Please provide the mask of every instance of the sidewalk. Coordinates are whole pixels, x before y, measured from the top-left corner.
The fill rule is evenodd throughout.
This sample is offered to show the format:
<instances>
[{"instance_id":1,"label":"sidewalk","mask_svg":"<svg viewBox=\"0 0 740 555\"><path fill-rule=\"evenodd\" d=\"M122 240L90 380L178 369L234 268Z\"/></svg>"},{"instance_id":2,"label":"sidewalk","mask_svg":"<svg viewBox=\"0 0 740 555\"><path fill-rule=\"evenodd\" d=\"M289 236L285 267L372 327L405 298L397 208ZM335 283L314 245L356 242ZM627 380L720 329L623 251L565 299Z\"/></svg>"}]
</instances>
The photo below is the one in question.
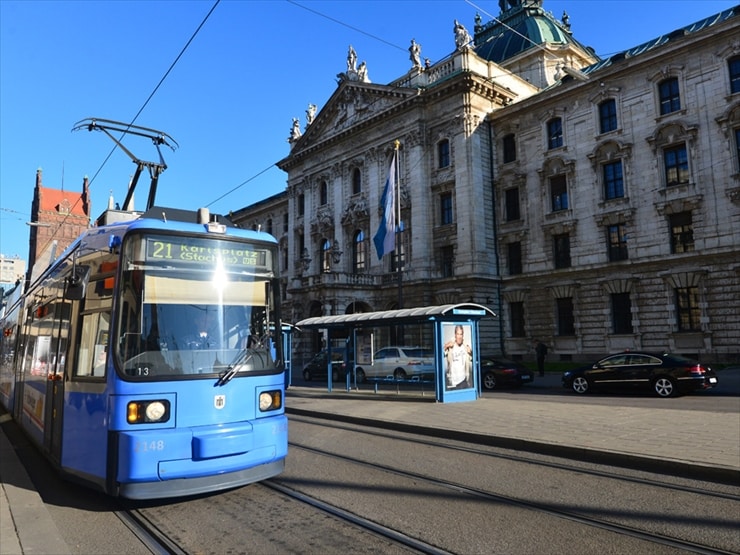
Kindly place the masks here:
<instances>
[{"instance_id":1,"label":"sidewalk","mask_svg":"<svg viewBox=\"0 0 740 555\"><path fill-rule=\"evenodd\" d=\"M28 475L17 456L4 431L0 428L0 555L43 554L66 555L71 553ZM0 423L10 418L8 414L1 414Z\"/></svg>"},{"instance_id":2,"label":"sidewalk","mask_svg":"<svg viewBox=\"0 0 740 555\"><path fill-rule=\"evenodd\" d=\"M436 404L433 390L399 395L392 384L385 384L379 390L347 391L343 385L328 392L325 385L291 386L286 394L287 415L306 415L497 446L605 464L610 464L706 480L715 480L740 486L740 390L733 399L739 411L722 413L675 408L669 399L659 408L622 407L618 409L592 402L586 397L572 395L572 402L563 403L560 375L552 373L525 387L547 389L535 399L515 394L486 394L474 402ZM65 555L71 553L4 432L0 428L0 555L53 554ZM740 383L739 369L733 370L736 383ZM10 417L0 414L0 423Z\"/></svg>"}]
</instances>

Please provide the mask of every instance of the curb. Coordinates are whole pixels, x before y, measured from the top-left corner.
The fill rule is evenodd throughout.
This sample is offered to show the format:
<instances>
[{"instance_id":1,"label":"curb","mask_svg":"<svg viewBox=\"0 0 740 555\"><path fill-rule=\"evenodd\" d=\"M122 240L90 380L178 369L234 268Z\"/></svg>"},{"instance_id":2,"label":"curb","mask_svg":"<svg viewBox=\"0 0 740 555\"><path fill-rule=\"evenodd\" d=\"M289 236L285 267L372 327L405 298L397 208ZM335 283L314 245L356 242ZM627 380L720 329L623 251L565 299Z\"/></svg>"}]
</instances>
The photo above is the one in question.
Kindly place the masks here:
<instances>
[{"instance_id":1,"label":"curb","mask_svg":"<svg viewBox=\"0 0 740 555\"><path fill-rule=\"evenodd\" d=\"M736 486L740 481L740 470L726 467L715 467L692 462L657 458L616 452L569 446L501 436L481 434L470 432L365 418L298 408L286 408L286 413L372 427L380 427L391 430L445 439L463 441L471 443L558 457L598 464L615 466L696 480L707 481Z\"/></svg>"}]
</instances>

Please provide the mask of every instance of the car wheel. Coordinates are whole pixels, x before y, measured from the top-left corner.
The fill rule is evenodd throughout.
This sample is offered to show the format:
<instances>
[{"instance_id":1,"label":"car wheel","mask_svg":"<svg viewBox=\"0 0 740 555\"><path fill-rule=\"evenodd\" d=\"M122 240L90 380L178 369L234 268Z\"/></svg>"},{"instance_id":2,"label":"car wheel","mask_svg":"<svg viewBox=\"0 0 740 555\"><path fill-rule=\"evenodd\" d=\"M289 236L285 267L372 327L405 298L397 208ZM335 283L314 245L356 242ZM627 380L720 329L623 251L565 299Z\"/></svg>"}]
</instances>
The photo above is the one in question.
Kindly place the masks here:
<instances>
[{"instance_id":1,"label":"car wheel","mask_svg":"<svg viewBox=\"0 0 740 555\"><path fill-rule=\"evenodd\" d=\"M584 377L580 376L576 376L573 380L571 385L574 392L579 394L583 394L589 391L590 386L588 380Z\"/></svg>"},{"instance_id":2,"label":"car wheel","mask_svg":"<svg viewBox=\"0 0 740 555\"><path fill-rule=\"evenodd\" d=\"M310 381L312 380L312 376L310 371L306 369L306 370L303 371L303 377L305 381Z\"/></svg>"},{"instance_id":3,"label":"car wheel","mask_svg":"<svg viewBox=\"0 0 740 555\"><path fill-rule=\"evenodd\" d=\"M658 396L663 397L670 397L676 394L676 385L675 381L671 378L666 376L661 376L656 379L653 384L654 391Z\"/></svg>"},{"instance_id":4,"label":"car wheel","mask_svg":"<svg viewBox=\"0 0 740 555\"><path fill-rule=\"evenodd\" d=\"M494 372L488 372L483 375L482 385L486 389L491 390L495 389L496 385L496 380Z\"/></svg>"},{"instance_id":5,"label":"car wheel","mask_svg":"<svg viewBox=\"0 0 740 555\"><path fill-rule=\"evenodd\" d=\"M406 372L401 368L397 368L394 372L394 379L398 381L406 380L407 376Z\"/></svg>"},{"instance_id":6,"label":"car wheel","mask_svg":"<svg viewBox=\"0 0 740 555\"><path fill-rule=\"evenodd\" d=\"M366 378L364 371L362 368L357 368L356 371L356 377L357 383L364 383Z\"/></svg>"}]
</instances>

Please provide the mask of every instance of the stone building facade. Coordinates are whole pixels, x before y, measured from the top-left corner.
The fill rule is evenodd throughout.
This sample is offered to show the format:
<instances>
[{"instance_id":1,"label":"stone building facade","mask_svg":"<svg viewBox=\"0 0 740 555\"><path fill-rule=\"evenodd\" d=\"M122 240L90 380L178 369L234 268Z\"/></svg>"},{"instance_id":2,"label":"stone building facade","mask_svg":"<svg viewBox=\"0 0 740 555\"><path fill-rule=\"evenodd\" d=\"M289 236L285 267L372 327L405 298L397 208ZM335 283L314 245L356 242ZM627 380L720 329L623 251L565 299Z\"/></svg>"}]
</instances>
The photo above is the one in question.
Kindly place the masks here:
<instances>
[{"instance_id":1,"label":"stone building facade","mask_svg":"<svg viewBox=\"0 0 740 555\"><path fill-rule=\"evenodd\" d=\"M411 71L385 86L357 78L349 57L335 93L317 113L312 110L302 131L294 120L290 154L278 164L288 175L286 192L233 214L242 225L272 227L281 247L285 321L312 316L473 301L490 307L500 318L481 322L482 350L518 358L532 357L532 340L548 343L556 360L585 360L619 349L667 350L715 361L736 361L740 356L740 38L740 17L737 7L603 60L575 39L567 17L560 21L544 10L542 0L503 3L501 16L485 25L476 17L473 40L456 22L451 56L424 68L412 62ZM395 250L378 260L372 239L381 222L381 197L395 151L398 158L400 221ZM319 336L297 342L307 354L321 346Z\"/></svg>"}]
</instances>

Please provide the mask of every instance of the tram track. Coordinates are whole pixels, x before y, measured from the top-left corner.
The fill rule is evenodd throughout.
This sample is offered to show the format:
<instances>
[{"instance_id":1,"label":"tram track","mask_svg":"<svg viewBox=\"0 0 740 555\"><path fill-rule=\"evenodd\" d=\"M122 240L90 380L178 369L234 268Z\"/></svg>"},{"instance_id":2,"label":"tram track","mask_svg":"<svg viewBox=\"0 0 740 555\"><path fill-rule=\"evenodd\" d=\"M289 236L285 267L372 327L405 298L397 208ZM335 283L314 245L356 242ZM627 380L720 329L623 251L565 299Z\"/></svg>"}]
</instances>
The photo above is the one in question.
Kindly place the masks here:
<instances>
[{"instance_id":1,"label":"tram track","mask_svg":"<svg viewBox=\"0 0 740 555\"><path fill-rule=\"evenodd\" d=\"M415 483L422 482L434 487L452 490L457 494L479 499L496 506L506 505L567 520L580 525L596 528L668 548L692 553L711 554L736 554L737 550L690 539L597 516L576 510L566 510L557 503L529 499L523 496L509 495L424 473L412 471L376 461L372 461L293 441L289 441L290 448L354 465L359 465L371 471L387 473ZM713 500L735 502L740 501L740 495L726 491L712 491L689 485L615 473L602 469L587 468L573 464L540 460L516 454L493 453L488 449L417 438L405 434L363 429L359 426L330 423L319 423L307 418L306 423L334 428L341 428L353 433L368 434L392 440L402 440L417 446L423 445L437 449L441 449L527 464L542 466L560 471L589 475L597 479L616 480L630 484L661 488L671 492L702 497L706 503ZM331 467L332 463L328 462L326 466Z\"/></svg>"},{"instance_id":2,"label":"tram track","mask_svg":"<svg viewBox=\"0 0 740 555\"><path fill-rule=\"evenodd\" d=\"M141 511L134 509L123 509L114 512L115 516L142 542L151 553L155 555L187 555L188 552L182 548L150 521Z\"/></svg>"},{"instance_id":3,"label":"tram track","mask_svg":"<svg viewBox=\"0 0 740 555\"><path fill-rule=\"evenodd\" d=\"M261 483L262 485L308 505L313 508L334 516L394 543L416 552L431 555L452 555L452 552L437 547L408 535L399 530L395 530L368 519L359 516L334 505L324 502L281 484L278 480L272 479Z\"/></svg>"},{"instance_id":4,"label":"tram track","mask_svg":"<svg viewBox=\"0 0 740 555\"><path fill-rule=\"evenodd\" d=\"M562 462L565 460L558 457L552 457L550 461L539 457L529 456L520 452L499 447L479 446L469 443L452 440L444 441L425 438L402 432L393 432L382 429L367 428L361 425L346 424L333 421L329 423L318 418L291 416L291 421L303 422L332 429L339 429L370 436L389 439L400 439L415 445L442 448L457 452L473 454L489 457L500 460L525 463L559 470L570 471L632 483L660 487L670 490L697 494L740 502L740 488L737 494L726 492L719 489L709 490L683 484L628 474L624 472L618 473L596 468L590 463L580 464L574 461ZM709 487L716 485L712 482L704 484Z\"/></svg>"}]
</instances>

